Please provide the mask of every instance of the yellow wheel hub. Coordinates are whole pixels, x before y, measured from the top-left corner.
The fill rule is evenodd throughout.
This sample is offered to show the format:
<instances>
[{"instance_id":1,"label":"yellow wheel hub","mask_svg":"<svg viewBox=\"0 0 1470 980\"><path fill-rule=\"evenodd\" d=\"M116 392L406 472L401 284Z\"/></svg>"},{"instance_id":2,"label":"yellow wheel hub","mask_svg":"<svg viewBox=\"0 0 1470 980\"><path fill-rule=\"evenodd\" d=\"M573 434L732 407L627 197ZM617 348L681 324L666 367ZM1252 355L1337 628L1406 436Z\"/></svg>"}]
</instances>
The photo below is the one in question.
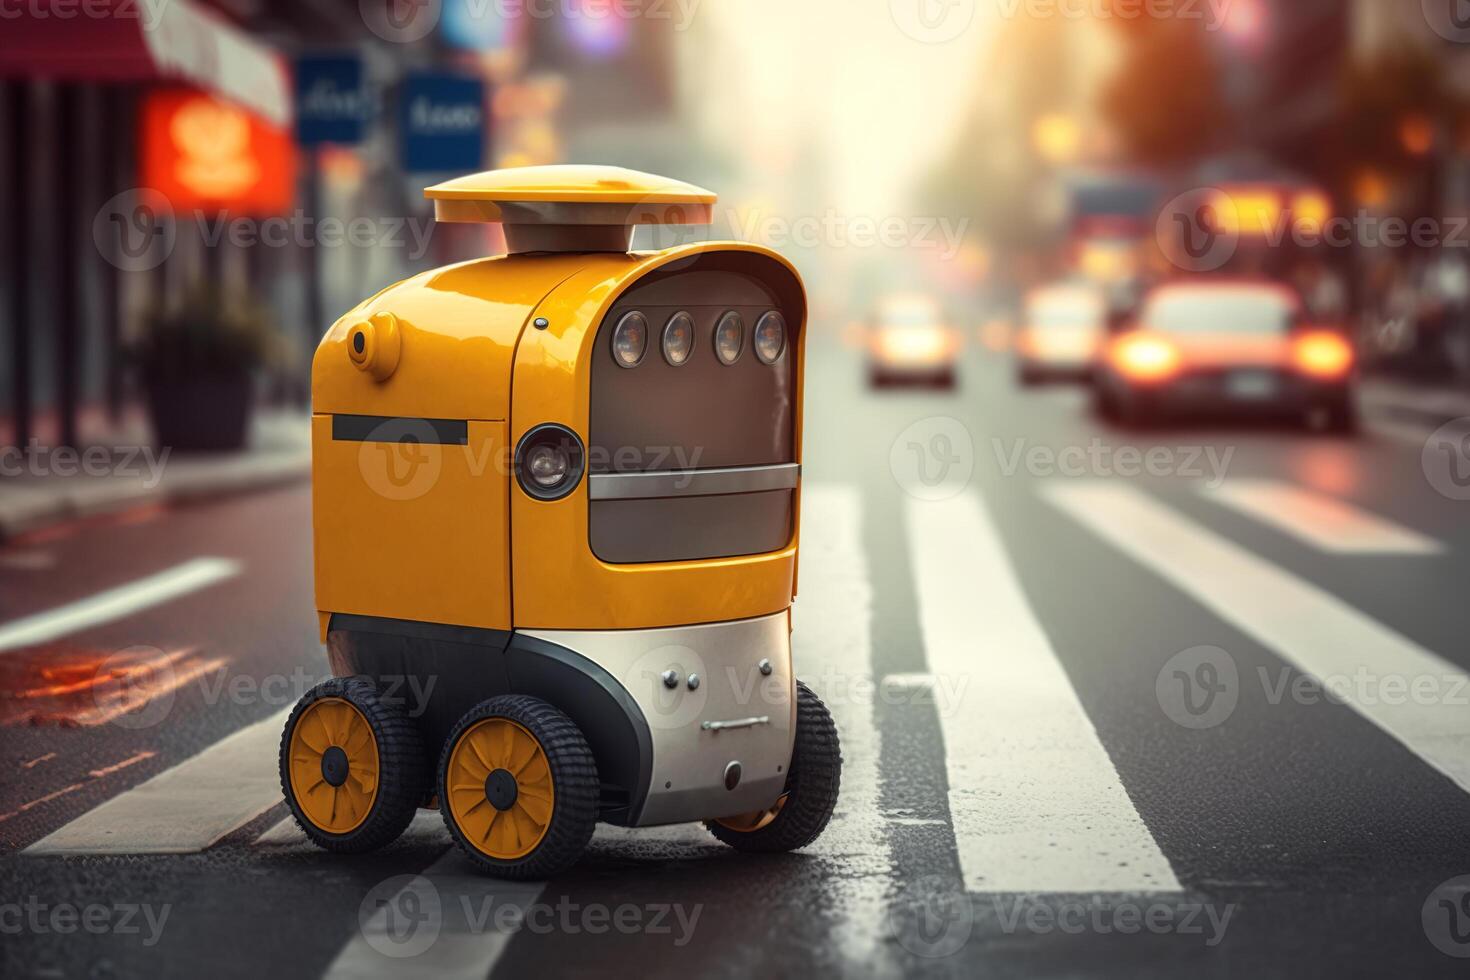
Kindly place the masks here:
<instances>
[{"instance_id":1,"label":"yellow wheel hub","mask_svg":"<svg viewBox=\"0 0 1470 980\"><path fill-rule=\"evenodd\" d=\"M446 771L447 805L456 826L471 844L492 859L515 860L532 853L545 836L554 812L554 790L549 762L540 742L522 725L504 718L488 718L474 724L462 734L451 753Z\"/></svg>"},{"instance_id":2,"label":"yellow wheel hub","mask_svg":"<svg viewBox=\"0 0 1470 980\"><path fill-rule=\"evenodd\" d=\"M290 783L297 805L314 826L327 833L346 834L361 825L371 810L377 794L380 774L378 748L368 721L356 707L341 698L324 698L313 703L301 713L291 734L289 766Z\"/></svg>"},{"instance_id":3,"label":"yellow wheel hub","mask_svg":"<svg viewBox=\"0 0 1470 980\"><path fill-rule=\"evenodd\" d=\"M773 805L767 808L731 817L717 819L715 823L730 830L745 833L749 833L762 829L774 821L784 807L788 796L784 793Z\"/></svg>"}]
</instances>

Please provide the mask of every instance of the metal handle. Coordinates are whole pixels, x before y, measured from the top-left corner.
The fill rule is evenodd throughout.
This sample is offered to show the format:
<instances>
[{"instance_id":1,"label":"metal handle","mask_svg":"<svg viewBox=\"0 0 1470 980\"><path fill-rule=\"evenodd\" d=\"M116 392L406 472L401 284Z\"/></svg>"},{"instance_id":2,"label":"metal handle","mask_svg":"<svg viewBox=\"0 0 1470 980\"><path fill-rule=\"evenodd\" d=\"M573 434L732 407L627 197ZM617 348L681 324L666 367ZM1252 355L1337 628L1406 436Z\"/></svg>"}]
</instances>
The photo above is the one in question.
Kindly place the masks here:
<instances>
[{"instance_id":1,"label":"metal handle","mask_svg":"<svg viewBox=\"0 0 1470 980\"><path fill-rule=\"evenodd\" d=\"M769 723L769 716L760 716L727 721L706 721L701 724L701 729L707 731L717 731L750 727Z\"/></svg>"}]
</instances>

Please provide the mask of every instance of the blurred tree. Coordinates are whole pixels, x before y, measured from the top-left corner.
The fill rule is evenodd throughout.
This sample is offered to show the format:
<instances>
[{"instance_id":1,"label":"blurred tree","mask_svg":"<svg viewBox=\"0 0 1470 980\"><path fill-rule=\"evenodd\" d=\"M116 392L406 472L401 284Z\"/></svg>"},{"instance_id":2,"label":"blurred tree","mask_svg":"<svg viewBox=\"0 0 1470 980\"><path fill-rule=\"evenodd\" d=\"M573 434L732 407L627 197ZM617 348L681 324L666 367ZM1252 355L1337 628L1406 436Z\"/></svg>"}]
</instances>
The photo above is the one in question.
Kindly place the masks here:
<instances>
[{"instance_id":1,"label":"blurred tree","mask_svg":"<svg viewBox=\"0 0 1470 980\"><path fill-rule=\"evenodd\" d=\"M1365 171L1374 171L1392 179L1411 176L1422 170L1442 139L1449 138L1466 109L1465 101L1446 84L1442 62L1426 50L1406 47L1387 51L1370 61L1348 65L1343 75L1335 123L1328 132L1329 142L1320 156L1324 179L1344 188Z\"/></svg>"},{"instance_id":2,"label":"blurred tree","mask_svg":"<svg viewBox=\"0 0 1470 980\"><path fill-rule=\"evenodd\" d=\"M1114 127L1128 156L1139 163L1170 171L1189 167L1216 150L1229 146L1235 133L1234 120L1223 95L1224 74L1208 34L1195 22L1181 18L1115 18L1125 42L1120 70L1103 86L1099 106L1105 119Z\"/></svg>"}]
</instances>

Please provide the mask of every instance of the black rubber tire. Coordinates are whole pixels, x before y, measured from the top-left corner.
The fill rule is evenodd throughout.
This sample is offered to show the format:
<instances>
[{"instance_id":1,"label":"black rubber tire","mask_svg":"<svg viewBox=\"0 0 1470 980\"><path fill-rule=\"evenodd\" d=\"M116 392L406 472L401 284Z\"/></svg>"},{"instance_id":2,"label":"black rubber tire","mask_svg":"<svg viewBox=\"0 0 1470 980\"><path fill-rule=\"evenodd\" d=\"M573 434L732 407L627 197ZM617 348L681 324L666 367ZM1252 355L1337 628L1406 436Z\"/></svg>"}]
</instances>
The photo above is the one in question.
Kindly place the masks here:
<instances>
[{"instance_id":1,"label":"black rubber tire","mask_svg":"<svg viewBox=\"0 0 1470 980\"><path fill-rule=\"evenodd\" d=\"M279 757L282 790L292 815L310 840L324 849L339 853L363 853L378 849L396 840L410 824L428 791L431 775L422 737L401 706L384 702L376 685L365 676L327 679L306 693L296 704L283 729ZM372 730L379 757L378 792L367 818L356 829L344 834L333 834L316 827L304 814L294 797L290 782L288 766L291 733L303 712L314 702L327 698L336 698L348 702L360 711Z\"/></svg>"},{"instance_id":2,"label":"black rubber tire","mask_svg":"<svg viewBox=\"0 0 1470 980\"><path fill-rule=\"evenodd\" d=\"M838 731L827 707L802 681L796 681L797 715L793 754L785 789L788 799L773 821L757 830L747 832L731 829L713 821L704 822L710 833L725 844L746 853L774 853L792 851L813 843L825 829L833 813L840 791L842 761Z\"/></svg>"},{"instance_id":3,"label":"black rubber tire","mask_svg":"<svg viewBox=\"0 0 1470 980\"><path fill-rule=\"evenodd\" d=\"M480 703L460 719L441 750L436 786L444 822L455 842L477 865L496 877L515 880L536 880L553 877L571 868L579 860L594 832L599 810L600 786L594 757L582 732L563 712L545 701L526 695L500 695ZM457 825L447 802L447 767L453 749L464 732L475 723L491 717L505 718L524 726L540 744L551 769L554 793L552 816L545 837L532 853L511 861L492 858L471 844Z\"/></svg>"}]
</instances>

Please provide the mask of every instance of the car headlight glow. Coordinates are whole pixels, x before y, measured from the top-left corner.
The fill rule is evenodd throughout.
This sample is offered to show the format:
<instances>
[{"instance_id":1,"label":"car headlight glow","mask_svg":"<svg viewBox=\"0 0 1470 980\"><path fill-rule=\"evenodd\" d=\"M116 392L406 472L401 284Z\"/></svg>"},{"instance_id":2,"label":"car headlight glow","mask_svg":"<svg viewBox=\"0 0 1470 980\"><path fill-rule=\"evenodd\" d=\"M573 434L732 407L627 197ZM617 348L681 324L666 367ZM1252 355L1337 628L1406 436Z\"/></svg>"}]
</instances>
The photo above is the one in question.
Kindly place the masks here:
<instances>
[{"instance_id":1,"label":"car headlight glow","mask_svg":"<svg viewBox=\"0 0 1470 980\"><path fill-rule=\"evenodd\" d=\"M724 365L732 365L739 359L743 350L744 330L743 319L739 313L732 311L723 315L715 329L714 343L717 356Z\"/></svg>"},{"instance_id":2,"label":"car headlight glow","mask_svg":"<svg viewBox=\"0 0 1470 980\"><path fill-rule=\"evenodd\" d=\"M647 319L642 313L634 311L626 314L620 319L613 332L612 339L612 350L615 361L622 367L631 369L636 367L642 362L647 350L649 335L649 327Z\"/></svg>"},{"instance_id":3,"label":"car headlight glow","mask_svg":"<svg viewBox=\"0 0 1470 980\"><path fill-rule=\"evenodd\" d=\"M585 454L581 440L570 428L554 423L546 423L535 427L522 437L515 453L515 470L518 483L528 495L539 500L548 501L560 499L571 493L579 483L583 472Z\"/></svg>"},{"instance_id":4,"label":"car headlight glow","mask_svg":"<svg viewBox=\"0 0 1470 980\"><path fill-rule=\"evenodd\" d=\"M755 327L753 338L753 348L760 361L765 364L772 364L782 356L786 345L786 331L784 318L778 311L770 311L762 316Z\"/></svg>"},{"instance_id":5,"label":"car headlight glow","mask_svg":"<svg viewBox=\"0 0 1470 980\"><path fill-rule=\"evenodd\" d=\"M664 328L662 338L662 351L665 359L671 366L680 367L687 362L693 349L695 325L693 318L688 312L679 311L671 317Z\"/></svg>"}]
</instances>

